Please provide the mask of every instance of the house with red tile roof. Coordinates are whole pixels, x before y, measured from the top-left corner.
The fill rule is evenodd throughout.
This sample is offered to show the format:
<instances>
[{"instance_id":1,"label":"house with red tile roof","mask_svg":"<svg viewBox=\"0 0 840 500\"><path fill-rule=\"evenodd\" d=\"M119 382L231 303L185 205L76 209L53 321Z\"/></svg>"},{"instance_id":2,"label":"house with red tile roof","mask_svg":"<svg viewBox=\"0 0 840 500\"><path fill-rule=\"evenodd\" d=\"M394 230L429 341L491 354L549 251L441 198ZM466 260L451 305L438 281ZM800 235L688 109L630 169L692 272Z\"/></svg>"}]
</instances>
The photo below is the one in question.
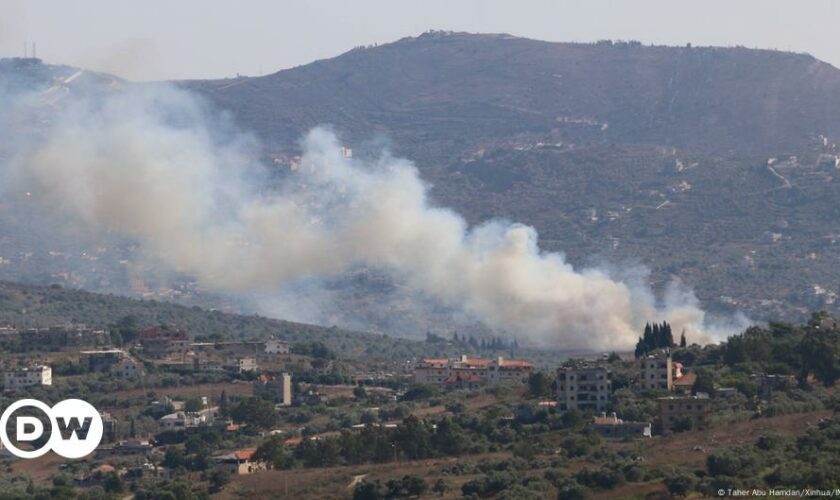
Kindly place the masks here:
<instances>
[{"instance_id":1,"label":"house with red tile roof","mask_svg":"<svg viewBox=\"0 0 840 500\"><path fill-rule=\"evenodd\" d=\"M250 448L235 451L222 455L217 456L213 458L217 469L223 470L236 475L250 474L256 472L266 470L267 466L265 462L259 461L254 459L255 449Z\"/></svg>"}]
</instances>

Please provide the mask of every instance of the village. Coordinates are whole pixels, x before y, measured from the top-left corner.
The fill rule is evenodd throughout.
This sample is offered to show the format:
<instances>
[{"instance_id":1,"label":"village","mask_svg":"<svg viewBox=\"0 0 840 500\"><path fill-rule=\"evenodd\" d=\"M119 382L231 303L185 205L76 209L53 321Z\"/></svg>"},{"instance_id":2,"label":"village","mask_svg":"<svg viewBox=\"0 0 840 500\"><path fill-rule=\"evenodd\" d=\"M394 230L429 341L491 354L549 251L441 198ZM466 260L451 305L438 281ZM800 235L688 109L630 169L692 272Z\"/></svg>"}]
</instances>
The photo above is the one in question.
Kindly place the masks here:
<instances>
[{"instance_id":1,"label":"village","mask_svg":"<svg viewBox=\"0 0 840 500\"><path fill-rule=\"evenodd\" d=\"M0 342L13 353L3 356L3 398L58 396L64 389L77 391L83 382L91 389L105 426L104 438L94 455L67 468L52 470L47 464L41 474L69 476L72 486L84 489L138 487L188 477L218 493L235 477L266 473L272 469L291 467L300 459L304 466L340 463L341 459L315 459L324 444L354 433L359 440L381 431L395 440L418 417L434 433L447 418L460 418L466 405L481 411L493 410L502 428L520 421L522 410L557 421L560 429L568 424L584 437L593 433L606 442L655 441L674 434L711 429L737 413L772 408L774 395L801 386L793 374L753 372L728 385L696 365L705 348L675 341L667 324L647 326L634 354L602 353L583 359L559 360L554 367L504 357L467 354L351 364L319 343L293 345L280 337L242 340L207 339L178 328L157 325L139 329L134 334L69 325L19 331L11 327L0 328ZM392 452L374 460L408 461L412 455L394 444ZM832 320L823 320L827 328L834 328ZM445 341L453 349L464 345Z\"/></svg>"}]
</instances>

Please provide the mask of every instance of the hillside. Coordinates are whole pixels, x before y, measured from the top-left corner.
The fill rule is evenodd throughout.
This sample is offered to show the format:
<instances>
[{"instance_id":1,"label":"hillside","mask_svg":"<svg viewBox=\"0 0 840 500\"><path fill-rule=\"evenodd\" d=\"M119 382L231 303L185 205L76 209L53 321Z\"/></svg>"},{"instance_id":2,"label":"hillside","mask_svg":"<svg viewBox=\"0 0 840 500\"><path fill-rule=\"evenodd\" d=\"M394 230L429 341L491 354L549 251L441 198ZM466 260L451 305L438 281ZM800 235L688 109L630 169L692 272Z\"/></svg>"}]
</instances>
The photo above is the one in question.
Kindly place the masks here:
<instances>
[{"instance_id":1,"label":"hillside","mask_svg":"<svg viewBox=\"0 0 840 500\"><path fill-rule=\"evenodd\" d=\"M292 343L317 341L322 342L343 358L380 357L395 359L407 358L422 353L422 343L364 333L266 318L254 315L246 316L149 300L138 300L111 295L99 294L53 286L45 287L22 285L0 281L0 326L14 326L18 328L45 327L69 323L81 323L93 327L104 328L126 316L134 316L140 326L167 324L186 329L193 336L222 335L226 338L243 339L276 336Z\"/></svg>"},{"instance_id":2,"label":"hillside","mask_svg":"<svg viewBox=\"0 0 840 500\"><path fill-rule=\"evenodd\" d=\"M649 143L704 150L718 155L730 152L775 153L795 151L822 135L840 137L840 123L834 118L840 110L840 70L807 55L739 48L649 47L634 43L569 44L544 42L503 35L429 33L373 48L357 48L338 57L261 77L231 80L187 82L186 86L206 92L215 102L233 111L247 127L255 130L272 144L291 145L310 127L327 122L353 137L368 138L379 131L393 136L396 149L418 151L442 147L441 153L455 152L472 142L530 133L557 133L564 142ZM430 153L418 155L423 162Z\"/></svg>"},{"instance_id":3,"label":"hillside","mask_svg":"<svg viewBox=\"0 0 840 500\"><path fill-rule=\"evenodd\" d=\"M814 307L836 310L840 263L837 242L838 170L831 165L840 133L840 70L807 55L741 48L653 47L632 43L565 44L544 42L501 35L429 33L376 47L357 48L338 57L256 78L182 83L233 113L245 128L259 132L270 154L282 159L295 152L297 139L311 126L330 122L361 155L384 144L415 161L438 203L462 212L472 224L500 216L536 226L544 249L565 252L575 264L605 261L646 265L656 286L676 277L693 287L707 307L719 312L741 309L756 318L801 317ZM360 299L350 290L351 308L377 308L378 299ZM781 158L771 170L768 158Z\"/></svg>"},{"instance_id":4,"label":"hillside","mask_svg":"<svg viewBox=\"0 0 840 500\"><path fill-rule=\"evenodd\" d=\"M555 44L509 36L433 32L374 47L357 48L336 57L260 77L175 83L198 93L263 140L263 156L283 174L298 151L300 136L316 124L332 124L358 158L377 153L384 147L415 162L438 205L454 208L473 224L500 217L536 226L542 249L565 253L574 265L605 262L649 268L655 288L677 277L695 290L705 308L721 314L741 309L754 319L800 319L816 308L840 313L840 207L840 182L834 160L840 153L840 70L804 54L741 48L643 46L637 43ZM143 263L117 264L132 259L132 247L84 241L75 235L56 235L34 215L0 213L0 279L63 284L91 290L148 295L189 304L216 305L197 291L188 277L177 276L176 283ZM456 329L482 332L481 326L452 320L453 309L417 303L416 298L374 271L363 269L329 282L329 310L323 312L327 323L405 335ZM0 65L0 86L13 75L31 87L112 92L127 84L111 76L86 73L66 84L77 69L37 64L32 60L12 60Z\"/></svg>"}]
</instances>

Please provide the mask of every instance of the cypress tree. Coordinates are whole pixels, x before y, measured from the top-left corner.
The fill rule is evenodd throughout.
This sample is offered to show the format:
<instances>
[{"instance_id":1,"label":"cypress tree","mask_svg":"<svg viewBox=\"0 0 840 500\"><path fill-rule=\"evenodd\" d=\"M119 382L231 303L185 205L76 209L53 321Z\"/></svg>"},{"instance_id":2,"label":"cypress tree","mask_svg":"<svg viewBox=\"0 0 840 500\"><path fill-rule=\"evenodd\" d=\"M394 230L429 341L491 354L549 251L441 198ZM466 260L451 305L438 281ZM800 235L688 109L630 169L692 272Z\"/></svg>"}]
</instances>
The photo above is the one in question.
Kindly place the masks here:
<instances>
[{"instance_id":1,"label":"cypress tree","mask_svg":"<svg viewBox=\"0 0 840 500\"><path fill-rule=\"evenodd\" d=\"M636 345L634 353L634 357L636 358L640 358L646 352L645 349L645 345L642 337L640 337Z\"/></svg>"},{"instance_id":2,"label":"cypress tree","mask_svg":"<svg viewBox=\"0 0 840 500\"><path fill-rule=\"evenodd\" d=\"M645 328L643 336L640 340L642 347L642 352L646 352L652 349L654 345L654 336L652 328L650 324L648 323Z\"/></svg>"},{"instance_id":3,"label":"cypress tree","mask_svg":"<svg viewBox=\"0 0 840 500\"><path fill-rule=\"evenodd\" d=\"M675 344L671 326L666 322L663 323L664 337L664 343L663 347L672 348Z\"/></svg>"}]
</instances>

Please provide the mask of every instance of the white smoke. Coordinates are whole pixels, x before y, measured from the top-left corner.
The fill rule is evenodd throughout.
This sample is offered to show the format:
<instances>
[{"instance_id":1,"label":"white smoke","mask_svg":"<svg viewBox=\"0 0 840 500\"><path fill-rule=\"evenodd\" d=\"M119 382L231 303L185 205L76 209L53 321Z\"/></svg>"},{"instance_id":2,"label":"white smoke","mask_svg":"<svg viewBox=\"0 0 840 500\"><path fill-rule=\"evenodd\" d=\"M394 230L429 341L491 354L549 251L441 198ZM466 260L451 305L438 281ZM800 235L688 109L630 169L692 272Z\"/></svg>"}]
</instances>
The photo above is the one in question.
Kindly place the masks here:
<instances>
[{"instance_id":1,"label":"white smoke","mask_svg":"<svg viewBox=\"0 0 840 500\"><path fill-rule=\"evenodd\" d=\"M574 269L561 254L540 252L536 230L526 225L494 220L472 228L454 211L429 205L427 188L410 162L385 155L373 163L345 158L335 134L316 127L302 140L302 167L278 189L265 190L268 170L253 159L255 141L226 127L195 98L182 90L158 86L124 90L103 100L80 100L58 111L41 137L17 156L8 178L42 205L80 221L86 228L128 236L178 271L193 275L205 286L228 291L272 290L297 280L338 274L360 266L382 268L414 289L475 315L488 325L536 342L571 348L631 349L645 321L670 321L677 333L684 328L691 341L710 340L705 316L692 292L674 283L659 302L641 280L620 280L601 269Z\"/></svg>"}]
</instances>

